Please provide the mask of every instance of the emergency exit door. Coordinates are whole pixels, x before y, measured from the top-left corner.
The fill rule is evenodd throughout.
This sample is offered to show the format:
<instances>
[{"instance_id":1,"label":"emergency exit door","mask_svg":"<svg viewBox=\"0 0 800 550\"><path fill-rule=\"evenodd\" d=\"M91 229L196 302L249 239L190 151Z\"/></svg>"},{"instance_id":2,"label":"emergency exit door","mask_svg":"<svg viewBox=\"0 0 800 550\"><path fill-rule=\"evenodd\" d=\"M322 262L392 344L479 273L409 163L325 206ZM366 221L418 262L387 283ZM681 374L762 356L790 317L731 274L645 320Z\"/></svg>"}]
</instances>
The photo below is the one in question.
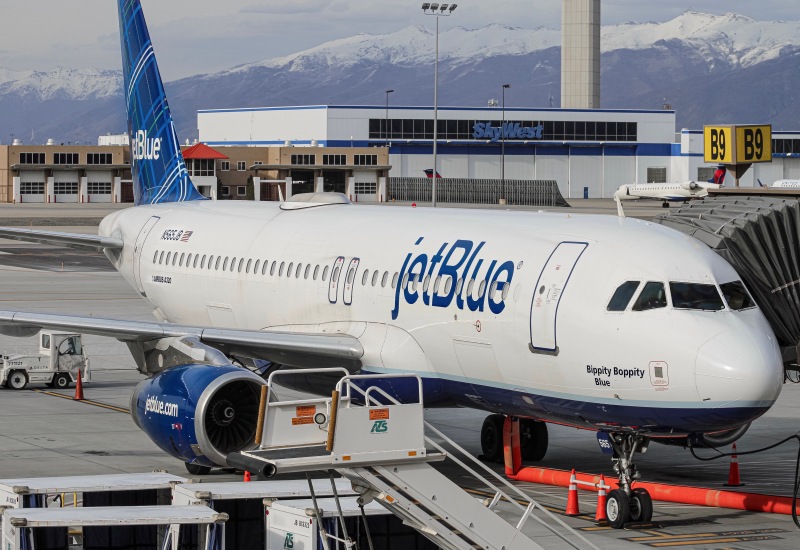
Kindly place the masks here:
<instances>
[{"instance_id":1,"label":"emergency exit door","mask_svg":"<svg viewBox=\"0 0 800 550\"><path fill-rule=\"evenodd\" d=\"M152 216L145 224L137 236L133 253L134 267L133 272L138 291L144 296L145 295L141 273L141 264L142 250L146 241L147 237L154 226L160 220L160 216Z\"/></svg>"},{"instance_id":2,"label":"emergency exit door","mask_svg":"<svg viewBox=\"0 0 800 550\"><path fill-rule=\"evenodd\" d=\"M575 242L562 242L557 245L551 254L541 272L536 284L532 301L530 317L530 348L532 352L539 353L558 354L557 333L557 322L558 308L574 268L583 253L587 247L589 243Z\"/></svg>"}]
</instances>

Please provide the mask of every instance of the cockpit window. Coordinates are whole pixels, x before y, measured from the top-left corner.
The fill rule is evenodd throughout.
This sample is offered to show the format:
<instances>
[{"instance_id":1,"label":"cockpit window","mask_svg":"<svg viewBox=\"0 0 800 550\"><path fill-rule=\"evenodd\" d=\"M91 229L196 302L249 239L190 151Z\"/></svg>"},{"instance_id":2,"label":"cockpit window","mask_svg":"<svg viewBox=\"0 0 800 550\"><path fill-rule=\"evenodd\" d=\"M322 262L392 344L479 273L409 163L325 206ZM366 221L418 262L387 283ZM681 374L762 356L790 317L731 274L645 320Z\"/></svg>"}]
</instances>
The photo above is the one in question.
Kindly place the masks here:
<instances>
[{"instance_id":1,"label":"cockpit window","mask_svg":"<svg viewBox=\"0 0 800 550\"><path fill-rule=\"evenodd\" d=\"M708 284L669 282L673 306L678 309L688 309L710 311L716 311L724 309L724 304L715 285Z\"/></svg>"},{"instance_id":2,"label":"cockpit window","mask_svg":"<svg viewBox=\"0 0 800 550\"><path fill-rule=\"evenodd\" d=\"M667 307L666 294L664 284L660 282L647 282L632 308L633 311L642 311L652 309Z\"/></svg>"},{"instance_id":3,"label":"cockpit window","mask_svg":"<svg viewBox=\"0 0 800 550\"><path fill-rule=\"evenodd\" d=\"M626 281L617 288L608 304L607 309L609 311L624 311L627 307L631 299L640 285L640 281Z\"/></svg>"},{"instance_id":4,"label":"cockpit window","mask_svg":"<svg viewBox=\"0 0 800 550\"><path fill-rule=\"evenodd\" d=\"M756 305L744 286L742 282L738 280L719 285L724 298L727 303L729 308L733 310L741 310L757 306Z\"/></svg>"}]
</instances>

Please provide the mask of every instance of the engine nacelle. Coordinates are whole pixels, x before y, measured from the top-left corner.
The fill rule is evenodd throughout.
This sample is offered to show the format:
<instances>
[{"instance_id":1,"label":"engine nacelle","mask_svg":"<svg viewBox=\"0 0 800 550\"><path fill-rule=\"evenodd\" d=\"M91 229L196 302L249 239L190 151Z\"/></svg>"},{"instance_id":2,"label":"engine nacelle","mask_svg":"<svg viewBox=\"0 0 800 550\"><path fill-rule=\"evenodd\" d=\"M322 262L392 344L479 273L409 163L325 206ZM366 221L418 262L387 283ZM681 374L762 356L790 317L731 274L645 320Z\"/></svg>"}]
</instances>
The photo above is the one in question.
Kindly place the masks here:
<instances>
[{"instance_id":1,"label":"engine nacelle","mask_svg":"<svg viewBox=\"0 0 800 550\"><path fill-rule=\"evenodd\" d=\"M693 181L689 181L681 184L682 188L686 190L694 190L698 188L699 187L697 183Z\"/></svg>"},{"instance_id":2,"label":"engine nacelle","mask_svg":"<svg viewBox=\"0 0 800 550\"><path fill-rule=\"evenodd\" d=\"M250 449L254 446L261 387L267 382L248 370L233 366L198 365L194 364L170 368L138 384L132 395L130 410L134 421L159 447L172 456L185 462L209 466L225 466L228 453Z\"/></svg>"}]
</instances>

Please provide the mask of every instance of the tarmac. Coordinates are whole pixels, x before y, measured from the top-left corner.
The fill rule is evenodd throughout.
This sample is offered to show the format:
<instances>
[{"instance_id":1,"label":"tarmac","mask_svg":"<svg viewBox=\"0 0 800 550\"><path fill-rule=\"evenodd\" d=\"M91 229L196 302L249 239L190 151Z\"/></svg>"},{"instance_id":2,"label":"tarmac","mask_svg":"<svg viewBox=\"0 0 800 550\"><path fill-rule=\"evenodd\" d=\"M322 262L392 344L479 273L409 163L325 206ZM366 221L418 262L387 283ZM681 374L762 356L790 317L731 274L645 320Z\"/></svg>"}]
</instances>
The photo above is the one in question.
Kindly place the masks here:
<instances>
[{"instance_id":1,"label":"tarmac","mask_svg":"<svg viewBox=\"0 0 800 550\"><path fill-rule=\"evenodd\" d=\"M114 340L85 335L84 342L92 364L92 382L84 385L85 401L72 401L73 389L60 391L41 386L19 391L0 388L0 479L27 477L147 472L157 469L188 477L183 464L162 452L134 424L127 410L132 389L143 377L136 370L126 346ZM594 524L595 494L579 492L581 517L564 517L567 489L519 482L520 487L600 548L685 547L700 549L793 549L800 546L800 531L789 516L708 507L656 502L653 524L616 530ZM52 312L130 319L153 320L149 307L108 264L104 255L10 241L0 241L0 309ZM800 414L800 386L786 383L778 403L737 442L743 487L727 489L729 459L699 462L686 449L652 444L647 453L636 458L643 480L791 497L798 451L797 440L760 454L741 456L742 452L766 446L797 433ZM609 459L600 452L594 433L550 424L548 454L537 466L605 475L607 480L615 479ZM26 226L90 233L97 229L90 223L122 205L0 205L0 226L13 219ZM480 453L479 434L485 413L464 409L428 410L426 419L476 456ZM610 200L575 201L565 212L616 214L616 205ZM34 351L35 340L0 337L0 353ZM478 497L485 494L455 464L444 464L444 471ZM644 203L625 208L627 214L647 218L663 212L658 203ZM203 479L210 481L241 480L241 475L229 470L218 470ZM547 548L568 548L561 540L538 536L537 541ZM500 473L501 466L488 464Z\"/></svg>"}]
</instances>

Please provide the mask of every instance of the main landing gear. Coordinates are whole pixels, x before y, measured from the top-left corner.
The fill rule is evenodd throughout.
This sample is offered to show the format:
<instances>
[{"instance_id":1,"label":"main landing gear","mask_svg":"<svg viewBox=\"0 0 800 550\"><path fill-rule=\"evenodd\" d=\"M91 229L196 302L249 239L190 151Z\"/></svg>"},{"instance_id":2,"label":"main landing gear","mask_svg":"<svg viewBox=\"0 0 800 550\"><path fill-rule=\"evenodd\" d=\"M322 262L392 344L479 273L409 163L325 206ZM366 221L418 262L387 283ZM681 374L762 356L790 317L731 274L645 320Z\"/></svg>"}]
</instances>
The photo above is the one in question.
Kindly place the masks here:
<instances>
[{"instance_id":1,"label":"main landing gear","mask_svg":"<svg viewBox=\"0 0 800 550\"><path fill-rule=\"evenodd\" d=\"M535 462L543 459L546 453L548 445L548 433L546 423L530 419L520 418L520 444L523 461ZM506 416L501 414L490 414L484 421L481 431L481 443L482 453L485 460L502 463L504 459L503 432L503 427Z\"/></svg>"},{"instance_id":2,"label":"main landing gear","mask_svg":"<svg viewBox=\"0 0 800 550\"><path fill-rule=\"evenodd\" d=\"M652 520L653 510L652 499L647 490L639 488L632 489L631 485L642 477L633 463L633 457L636 452L646 452L649 441L647 437L637 434L617 434L611 433L608 439L614 451L613 459L614 469L619 477L619 488L610 491L607 496L606 513L610 525L614 528L622 528L627 522L648 522Z\"/></svg>"}]
</instances>

